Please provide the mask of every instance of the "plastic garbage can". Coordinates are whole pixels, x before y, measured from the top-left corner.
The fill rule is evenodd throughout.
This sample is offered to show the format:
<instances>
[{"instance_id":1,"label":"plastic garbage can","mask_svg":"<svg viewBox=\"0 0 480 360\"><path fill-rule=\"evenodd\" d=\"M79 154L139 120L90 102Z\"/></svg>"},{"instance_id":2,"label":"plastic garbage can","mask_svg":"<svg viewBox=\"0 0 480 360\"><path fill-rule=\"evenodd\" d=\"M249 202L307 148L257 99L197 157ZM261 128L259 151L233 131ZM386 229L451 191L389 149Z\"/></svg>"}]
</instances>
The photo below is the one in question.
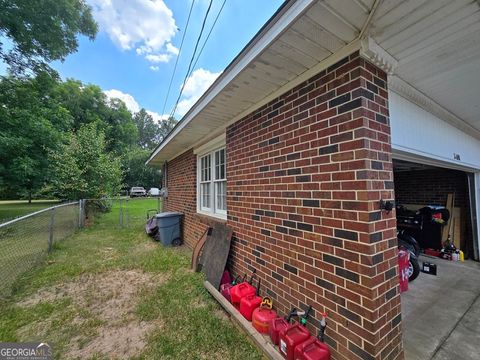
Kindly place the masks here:
<instances>
[{"instance_id":1,"label":"plastic garbage can","mask_svg":"<svg viewBox=\"0 0 480 360\"><path fill-rule=\"evenodd\" d=\"M156 240L161 242L165 246L178 246L182 244L182 222L183 214L178 212L164 212L156 215L156 224L158 228L158 232L156 235Z\"/></svg>"}]
</instances>

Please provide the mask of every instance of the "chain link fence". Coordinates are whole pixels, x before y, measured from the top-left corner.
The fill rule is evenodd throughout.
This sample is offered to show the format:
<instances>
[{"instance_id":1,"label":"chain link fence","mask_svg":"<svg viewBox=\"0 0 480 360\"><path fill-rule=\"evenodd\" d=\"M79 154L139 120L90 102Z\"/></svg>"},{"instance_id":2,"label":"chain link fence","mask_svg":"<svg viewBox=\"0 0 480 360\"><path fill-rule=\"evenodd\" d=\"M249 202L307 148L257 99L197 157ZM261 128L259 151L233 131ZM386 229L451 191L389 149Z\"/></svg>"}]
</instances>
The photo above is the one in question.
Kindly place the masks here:
<instances>
[{"instance_id":1,"label":"chain link fence","mask_svg":"<svg viewBox=\"0 0 480 360\"><path fill-rule=\"evenodd\" d=\"M98 228L133 228L145 224L148 214L152 215L162 210L162 202L160 198L148 198L142 197L138 198L122 197L115 197L117 198L89 199L80 201L80 206L84 215L81 226L95 226Z\"/></svg>"},{"instance_id":2,"label":"chain link fence","mask_svg":"<svg viewBox=\"0 0 480 360\"><path fill-rule=\"evenodd\" d=\"M55 242L61 241L76 231L81 223L81 213L80 202L74 202L54 206L38 211L4 223L0 224L0 297L7 296L10 292L11 286L20 275L29 270L42 261L53 248Z\"/></svg>"},{"instance_id":3,"label":"chain link fence","mask_svg":"<svg viewBox=\"0 0 480 360\"><path fill-rule=\"evenodd\" d=\"M152 215L162 210L160 198L139 198L117 197L115 198L89 199L53 206L0 224L0 298L10 294L12 286L17 278L22 274L30 270L45 259L46 255L54 249L54 244L61 241L74 233L77 229L92 226L101 229L141 229L145 224L148 214Z\"/></svg>"}]
</instances>

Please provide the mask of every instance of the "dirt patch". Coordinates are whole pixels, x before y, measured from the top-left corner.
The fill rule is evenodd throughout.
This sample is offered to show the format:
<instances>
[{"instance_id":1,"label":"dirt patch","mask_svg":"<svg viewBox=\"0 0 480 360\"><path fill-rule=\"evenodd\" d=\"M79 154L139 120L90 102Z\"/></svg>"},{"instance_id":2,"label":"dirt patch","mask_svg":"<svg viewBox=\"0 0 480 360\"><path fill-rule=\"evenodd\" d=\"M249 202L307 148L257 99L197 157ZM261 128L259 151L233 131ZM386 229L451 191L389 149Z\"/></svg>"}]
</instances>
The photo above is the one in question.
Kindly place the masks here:
<instances>
[{"instance_id":1,"label":"dirt patch","mask_svg":"<svg viewBox=\"0 0 480 360\"><path fill-rule=\"evenodd\" d=\"M159 245L158 243L153 241L154 240L150 240L148 241L143 241L135 247L134 252L134 254L138 255L142 255L146 253L149 253L157 249L158 249Z\"/></svg>"},{"instance_id":2,"label":"dirt patch","mask_svg":"<svg viewBox=\"0 0 480 360\"><path fill-rule=\"evenodd\" d=\"M106 247L99 249L99 251L102 256L103 260L109 261L107 260L113 260L118 258L118 254L116 250L113 248L109 247Z\"/></svg>"},{"instance_id":3,"label":"dirt patch","mask_svg":"<svg viewBox=\"0 0 480 360\"><path fill-rule=\"evenodd\" d=\"M218 309L214 310L214 316L222 320L229 321L230 319L229 315L227 314L225 310L221 309Z\"/></svg>"},{"instance_id":4,"label":"dirt patch","mask_svg":"<svg viewBox=\"0 0 480 360\"><path fill-rule=\"evenodd\" d=\"M28 299L18 304L19 306L26 307L34 306L43 302L53 302L67 299L71 299L71 305L78 309L78 314L72 323L80 326L93 317L100 321L101 325L96 328L97 335L88 339L79 336L71 340L66 358L86 358L101 354L113 358L124 358L136 355L142 350L146 343L146 337L151 330L161 324L150 322L138 322L135 311L142 292L158 285L167 280L166 275L155 275L136 270L118 270L97 274L84 274L74 281L57 285L52 288L40 290ZM83 314L88 314L85 318Z\"/></svg>"},{"instance_id":5,"label":"dirt patch","mask_svg":"<svg viewBox=\"0 0 480 360\"><path fill-rule=\"evenodd\" d=\"M155 324L146 322L133 322L123 326L106 328L102 327L99 335L89 342L83 347L77 347L82 339L75 339L74 349L67 353L67 357L72 358L90 358L96 355L107 355L111 359L119 358L117 359L129 358L142 352L146 344L146 337L148 333L156 327Z\"/></svg>"}]
</instances>

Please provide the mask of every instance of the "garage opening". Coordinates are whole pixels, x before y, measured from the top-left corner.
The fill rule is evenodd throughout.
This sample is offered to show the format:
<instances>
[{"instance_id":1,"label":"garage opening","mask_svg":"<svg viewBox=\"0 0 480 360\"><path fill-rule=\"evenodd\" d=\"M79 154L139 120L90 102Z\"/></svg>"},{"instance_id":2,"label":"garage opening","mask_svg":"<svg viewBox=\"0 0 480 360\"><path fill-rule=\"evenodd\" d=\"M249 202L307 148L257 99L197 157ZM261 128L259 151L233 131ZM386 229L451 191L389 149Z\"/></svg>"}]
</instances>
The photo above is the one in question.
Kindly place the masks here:
<instances>
[{"instance_id":1,"label":"garage opening","mask_svg":"<svg viewBox=\"0 0 480 360\"><path fill-rule=\"evenodd\" d=\"M403 229L414 237L418 242L422 250L433 250L432 254L441 250L448 239L455 248L462 252L465 259L475 259L474 239L470 191L469 186L469 178L473 174L463 171L455 170L401 160L393 160L394 169L395 199L397 206L398 228Z\"/></svg>"},{"instance_id":2,"label":"garage opening","mask_svg":"<svg viewBox=\"0 0 480 360\"><path fill-rule=\"evenodd\" d=\"M476 244L477 240L476 225L476 208L472 173L402 160L394 159L395 202L397 206L397 226L415 238L422 249L418 257L418 263L422 269L424 263L435 265L436 274L421 272L415 280L408 283L408 290L401 295L404 350L406 359L477 359L478 355L474 345L479 341L472 334L480 330L478 319L480 312L480 263L472 260L478 257ZM455 247L464 253L465 262L442 259L434 254L444 246L447 236ZM444 208L448 208L450 215L445 213ZM430 255L423 253L428 251L432 251ZM446 219L446 225L441 224Z\"/></svg>"}]
</instances>

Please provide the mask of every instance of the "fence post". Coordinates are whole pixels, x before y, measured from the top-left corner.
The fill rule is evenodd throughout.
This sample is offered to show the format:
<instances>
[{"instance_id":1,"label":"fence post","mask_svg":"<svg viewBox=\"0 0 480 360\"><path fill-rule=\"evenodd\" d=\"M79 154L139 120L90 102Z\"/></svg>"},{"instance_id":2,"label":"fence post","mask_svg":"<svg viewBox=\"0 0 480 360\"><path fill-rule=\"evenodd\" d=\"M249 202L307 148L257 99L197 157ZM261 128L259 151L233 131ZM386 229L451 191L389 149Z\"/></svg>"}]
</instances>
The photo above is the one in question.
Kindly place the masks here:
<instances>
[{"instance_id":1,"label":"fence post","mask_svg":"<svg viewBox=\"0 0 480 360\"><path fill-rule=\"evenodd\" d=\"M82 216L82 199L79 199L79 209L78 224L77 228L80 229L82 227L81 224L82 220L81 222Z\"/></svg>"},{"instance_id":2,"label":"fence post","mask_svg":"<svg viewBox=\"0 0 480 360\"><path fill-rule=\"evenodd\" d=\"M126 226L128 229L129 225L129 221L128 206L129 200L127 197L125 200L126 209L125 214Z\"/></svg>"},{"instance_id":3,"label":"fence post","mask_svg":"<svg viewBox=\"0 0 480 360\"><path fill-rule=\"evenodd\" d=\"M123 205L121 197L119 200L119 222L120 228L123 228Z\"/></svg>"},{"instance_id":4,"label":"fence post","mask_svg":"<svg viewBox=\"0 0 480 360\"><path fill-rule=\"evenodd\" d=\"M55 219L55 207L53 207L51 211L51 216L49 230L48 252L49 253L52 251L53 245L54 225Z\"/></svg>"}]
</instances>

